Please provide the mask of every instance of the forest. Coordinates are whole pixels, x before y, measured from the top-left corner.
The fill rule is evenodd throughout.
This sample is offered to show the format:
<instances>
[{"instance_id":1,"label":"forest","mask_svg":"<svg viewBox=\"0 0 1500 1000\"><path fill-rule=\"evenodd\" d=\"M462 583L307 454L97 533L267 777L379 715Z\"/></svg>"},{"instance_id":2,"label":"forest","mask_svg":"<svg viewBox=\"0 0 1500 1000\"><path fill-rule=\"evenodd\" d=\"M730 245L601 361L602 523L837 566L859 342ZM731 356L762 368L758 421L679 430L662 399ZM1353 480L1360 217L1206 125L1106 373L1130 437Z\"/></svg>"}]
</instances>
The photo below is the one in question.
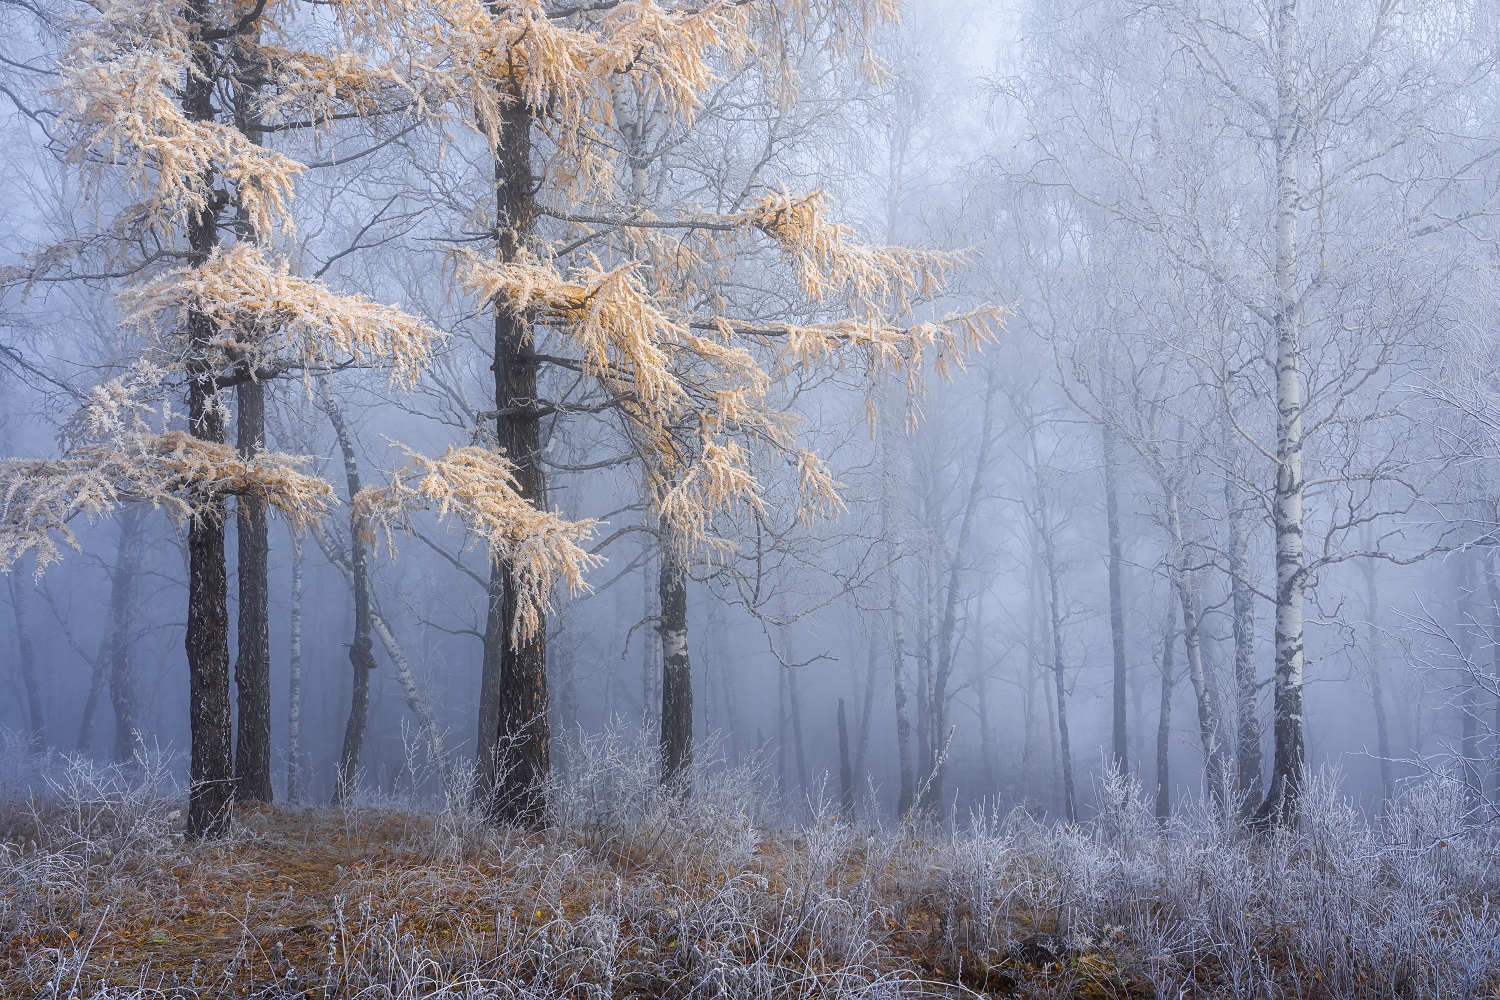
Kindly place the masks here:
<instances>
[{"instance_id":1,"label":"forest","mask_svg":"<svg viewBox=\"0 0 1500 1000\"><path fill-rule=\"evenodd\" d=\"M1451 0L0 0L0 996L140 1000L254 997L882 1000L909 997L1483 998L1500 987L1500 1Z\"/></svg>"}]
</instances>

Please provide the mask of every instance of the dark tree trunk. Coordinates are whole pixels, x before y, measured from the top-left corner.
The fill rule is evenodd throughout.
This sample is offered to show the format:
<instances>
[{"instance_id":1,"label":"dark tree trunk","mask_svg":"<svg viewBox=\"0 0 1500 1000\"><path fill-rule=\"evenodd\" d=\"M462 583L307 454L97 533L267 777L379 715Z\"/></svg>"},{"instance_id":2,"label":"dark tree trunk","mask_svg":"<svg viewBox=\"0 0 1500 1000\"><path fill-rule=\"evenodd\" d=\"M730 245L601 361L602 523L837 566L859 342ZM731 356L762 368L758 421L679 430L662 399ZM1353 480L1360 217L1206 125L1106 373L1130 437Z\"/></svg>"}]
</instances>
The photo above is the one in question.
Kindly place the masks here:
<instances>
[{"instance_id":1,"label":"dark tree trunk","mask_svg":"<svg viewBox=\"0 0 1500 1000\"><path fill-rule=\"evenodd\" d=\"M30 736L37 749L46 745L46 725L37 672L34 646L27 612L25 588L29 583L22 583L20 567L16 567L10 575L13 609L16 625L22 677L28 700L28 719L30 727Z\"/></svg>"},{"instance_id":2,"label":"dark tree trunk","mask_svg":"<svg viewBox=\"0 0 1500 1000\"><path fill-rule=\"evenodd\" d=\"M550 762L545 618L541 616L534 634L523 640L515 631L518 609L517 567L501 558L492 575L484 657L485 677L482 687L481 721L493 720L497 728L480 734L479 796L491 818L498 822L533 824L543 819ZM536 509L546 509L545 482L541 463L538 371L530 319L497 302L495 312L494 361L497 441L513 465L517 492ZM499 117L499 143L495 151L497 255L504 262L513 262L527 249L535 226L536 211L531 160L532 112L514 84L509 84Z\"/></svg>"},{"instance_id":3,"label":"dark tree trunk","mask_svg":"<svg viewBox=\"0 0 1500 1000\"><path fill-rule=\"evenodd\" d=\"M195 497L196 513L188 529L189 597L185 643L190 681L190 780L187 837L194 839L220 836L228 829L234 790L224 509L222 498ZM216 363L218 330L210 317L196 311L188 313L186 374L189 382L189 429L195 438L217 444L226 444L227 435L218 395ZM215 119L214 95L219 55L214 45L200 40L192 48L192 62L183 91L183 109L189 121L208 122ZM218 243L218 205L213 203L190 215L187 228L189 266L202 266ZM184 14L192 32L204 32L213 24L213 12L206 0L190 0ZM209 173L200 179L204 193L213 192L218 182Z\"/></svg>"},{"instance_id":4,"label":"dark tree trunk","mask_svg":"<svg viewBox=\"0 0 1500 1000\"><path fill-rule=\"evenodd\" d=\"M1048 589L1057 719L1058 748L1061 758L1064 804L1064 812L1067 822L1075 823L1077 819L1075 782L1067 717L1067 692L1061 630L1062 626L1062 611L1060 601L1059 571L1047 500L1042 484L1038 483L1037 491L1038 515Z\"/></svg>"},{"instance_id":5,"label":"dark tree trunk","mask_svg":"<svg viewBox=\"0 0 1500 1000\"><path fill-rule=\"evenodd\" d=\"M363 741L369 713L370 672L377 666L372 651L371 605L365 536L368 532L366 519L354 502L361 489L356 453L350 432L325 384L324 404L334 429L343 457L350 508L351 570L354 595L354 635L349 646L349 657L353 673L350 715L346 725L335 786L334 803L338 804L351 799L357 787Z\"/></svg>"},{"instance_id":6,"label":"dark tree trunk","mask_svg":"<svg viewBox=\"0 0 1500 1000\"><path fill-rule=\"evenodd\" d=\"M852 822L854 818L854 797L853 774L844 701L841 697L838 701L837 717L840 757L840 786L841 794L840 801L842 814L845 819Z\"/></svg>"},{"instance_id":7,"label":"dark tree trunk","mask_svg":"<svg viewBox=\"0 0 1500 1000\"><path fill-rule=\"evenodd\" d=\"M234 678L237 689L238 725L235 750L236 794L242 800L272 802L271 763L271 732L268 569L269 545L267 516L262 499L246 495L237 500L238 581L239 585L238 654L234 667ZM265 416L264 384L248 379L237 387L238 407L237 452L248 459L264 451Z\"/></svg>"},{"instance_id":8,"label":"dark tree trunk","mask_svg":"<svg viewBox=\"0 0 1500 1000\"><path fill-rule=\"evenodd\" d=\"M664 521L659 528L659 583L660 619L658 627L662 648L661 722L659 739L662 787L684 796L691 793L693 718L693 696L688 640L687 601L688 566L684 555L678 548L677 533Z\"/></svg>"},{"instance_id":9,"label":"dark tree trunk","mask_svg":"<svg viewBox=\"0 0 1500 1000\"><path fill-rule=\"evenodd\" d=\"M1161 695L1157 731L1155 816L1163 824L1171 815L1169 760L1172 697L1175 680L1174 652L1177 635L1176 606L1176 596L1173 588L1169 586L1167 596L1168 604L1160 668L1161 680Z\"/></svg>"},{"instance_id":10,"label":"dark tree trunk","mask_svg":"<svg viewBox=\"0 0 1500 1000\"><path fill-rule=\"evenodd\" d=\"M122 512L116 563L111 582L109 661L110 692L115 721L114 761L123 763L132 759L138 722L135 680L132 664L131 620L135 606L135 590L139 552L139 532L141 513L133 508Z\"/></svg>"},{"instance_id":11,"label":"dark tree trunk","mask_svg":"<svg viewBox=\"0 0 1500 1000\"><path fill-rule=\"evenodd\" d=\"M1377 583L1374 566L1366 562L1363 568L1366 586L1368 655L1370 668L1370 688L1376 724L1377 745L1384 801L1389 802L1394 799L1395 791L1388 722L1383 689L1383 666L1379 631L1377 621L1379 614ZM1500 595L1496 591L1496 582L1492 572L1488 579L1492 602ZM1500 646L1497 646L1497 656L1500 656Z\"/></svg>"},{"instance_id":12,"label":"dark tree trunk","mask_svg":"<svg viewBox=\"0 0 1500 1000\"><path fill-rule=\"evenodd\" d=\"M1122 594L1122 548L1116 474L1114 431L1110 422L1106 419L1102 425L1103 466L1109 555L1108 578L1113 666L1112 764L1122 775L1128 773L1127 692L1128 681Z\"/></svg>"},{"instance_id":13,"label":"dark tree trunk","mask_svg":"<svg viewBox=\"0 0 1500 1000\"><path fill-rule=\"evenodd\" d=\"M293 803L300 802L305 795L301 739L302 681L302 661L301 657L303 566L301 545L294 541L289 614L290 618L288 747L287 800Z\"/></svg>"}]
</instances>

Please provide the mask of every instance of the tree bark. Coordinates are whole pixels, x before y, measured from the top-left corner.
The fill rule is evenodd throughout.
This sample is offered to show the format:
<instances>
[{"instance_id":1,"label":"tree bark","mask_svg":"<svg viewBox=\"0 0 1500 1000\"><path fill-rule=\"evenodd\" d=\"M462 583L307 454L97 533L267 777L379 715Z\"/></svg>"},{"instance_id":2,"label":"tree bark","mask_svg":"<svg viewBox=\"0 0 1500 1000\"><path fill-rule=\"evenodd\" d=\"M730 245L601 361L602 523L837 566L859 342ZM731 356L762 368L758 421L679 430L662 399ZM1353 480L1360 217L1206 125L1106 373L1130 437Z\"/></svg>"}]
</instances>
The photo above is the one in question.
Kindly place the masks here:
<instances>
[{"instance_id":1,"label":"tree bark","mask_svg":"<svg viewBox=\"0 0 1500 1000\"><path fill-rule=\"evenodd\" d=\"M1169 758L1172 697L1175 684L1174 650L1177 636L1176 601L1173 588L1169 586L1167 596L1167 610L1160 670L1161 678L1161 693L1157 731L1155 816L1162 824L1171 817Z\"/></svg>"},{"instance_id":2,"label":"tree bark","mask_svg":"<svg viewBox=\"0 0 1500 1000\"><path fill-rule=\"evenodd\" d=\"M658 587L660 606L659 632L662 648L661 722L659 739L662 787L684 797L691 793L693 717L693 698L688 639L687 602L688 565L675 529L663 520L659 527Z\"/></svg>"},{"instance_id":3,"label":"tree bark","mask_svg":"<svg viewBox=\"0 0 1500 1000\"><path fill-rule=\"evenodd\" d=\"M1258 816L1276 822L1289 823L1297 813L1305 767L1305 740L1303 710L1305 562L1303 540L1303 378L1300 335L1302 305L1299 293L1297 247L1300 194L1301 112L1299 86L1301 51L1297 0L1280 0L1275 18L1277 70L1277 121L1274 132L1276 187L1276 213L1274 235L1275 316L1277 433L1276 478L1273 510L1277 579L1275 636L1274 745L1273 768L1268 793Z\"/></svg>"},{"instance_id":4,"label":"tree bark","mask_svg":"<svg viewBox=\"0 0 1500 1000\"><path fill-rule=\"evenodd\" d=\"M228 831L234 792L224 515L224 502L217 496L195 496L195 514L188 528L189 594L185 646L190 679L190 779L187 835L189 839L217 837ZM187 317L188 350L185 368L189 386L189 430L195 438L217 444L227 443L223 409L218 396L215 359L218 330L208 315L192 310ZM192 48L191 66L184 79L183 106L187 119L197 122L213 121L216 113L213 102L219 54L213 45L198 38ZM188 265L201 268L218 243L218 203L214 202L191 214L187 223ZM183 10L191 32L198 36L212 25L213 12L206 0L191 0ZM215 190L216 179L210 172L200 179L205 194Z\"/></svg>"},{"instance_id":5,"label":"tree bark","mask_svg":"<svg viewBox=\"0 0 1500 1000\"><path fill-rule=\"evenodd\" d=\"M1128 773L1127 692L1128 681L1122 594L1122 549L1116 475L1114 430L1107 418L1102 424L1103 469L1109 556L1108 571L1111 635L1113 656L1112 715L1112 764L1122 775Z\"/></svg>"},{"instance_id":6,"label":"tree bark","mask_svg":"<svg viewBox=\"0 0 1500 1000\"><path fill-rule=\"evenodd\" d=\"M372 651L372 618L365 537L368 533L367 520L356 502L361 486L353 440L338 408L325 384L323 390L325 407L335 432L343 457L350 508L350 558L354 597L354 635L349 646L349 657L353 673L353 682L350 713L345 730L335 788L334 805L352 799L357 786L364 735L368 720L370 672L377 667Z\"/></svg>"},{"instance_id":7,"label":"tree bark","mask_svg":"<svg viewBox=\"0 0 1500 1000\"><path fill-rule=\"evenodd\" d=\"M880 429L882 456L882 533L888 570L891 634L891 656L898 751L900 789L897 808L897 816L905 816L914 804L914 783L910 721L908 711L904 664L905 657L899 556L895 535L896 529L894 519L896 485L891 443L891 421L887 413L882 417Z\"/></svg>"},{"instance_id":8,"label":"tree bark","mask_svg":"<svg viewBox=\"0 0 1500 1000\"><path fill-rule=\"evenodd\" d=\"M236 502L239 594L238 653L234 668L239 713L234 756L238 799L263 802L272 802L271 765L271 731L268 568L269 558L268 523L263 501L255 496L242 496ZM265 420L264 384L249 378L237 387L238 408L237 449L241 456L248 459L264 451Z\"/></svg>"},{"instance_id":9,"label":"tree bark","mask_svg":"<svg viewBox=\"0 0 1500 1000\"><path fill-rule=\"evenodd\" d=\"M1383 692L1383 667L1379 631L1377 623L1379 603L1375 567L1366 560L1362 566L1366 587L1368 657L1370 666L1370 685L1376 725L1377 746L1384 801L1394 801L1395 791L1388 721ZM1496 584L1491 573L1489 580L1492 602L1497 597Z\"/></svg>"},{"instance_id":10,"label":"tree bark","mask_svg":"<svg viewBox=\"0 0 1500 1000\"><path fill-rule=\"evenodd\" d=\"M25 585L21 579L21 573L18 568L10 573L10 583L14 616L16 625L22 677L27 696L31 741L38 750L46 745L47 730L36 666L35 652L26 604Z\"/></svg>"},{"instance_id":11,"label":"tree bark","mask_svg":"<svg viewBox=\"0 0 1500 1000\"><path fill-rule=\"evenodd\" d=\"M993 404L997 385L992 368L987 383L982 415L980 440L973 473L967 494L956 545L948 569L944 610L937 641L937 663L933 672L931 737L934 743L931 777L926 790L924 808L942 809L946 763L942 748L936 745L949 730L947 713L948 687L954 652L958 594L964 561L969 555L969 545L987 470L993 437Z\"/></svg>"},{"instance_id":12,"label":"tree bark","mask_svg":"<svg viewBox=\"0 0 1500 1000\"><path fill-rule=\"evenodd\" d=\"M809 776L803 734L801 703L797 681L796 668L787 667L786 670L792 730L799 786L802 796L806 797L810 791Z\"/></svg>"},{"instance_id":13,"label":"tree bark","mask_svg":"<svg viewBox=\"0 0 1500 1000\"><path fill-rule=\"evenodd\" d=\"M844 701L840 697L837 709L837 722L839 738L840 762L840 804L843 817L852 822L854 818L854 797L853 774Z\"/></svg>"},{"instance_id":14,"label":"tree bark","mask_svg":"<svg viewBox=\"0 0 1500 1000\"><path fill-rule=\"evenodd\" d=\"M477 794L493 821L533 825L543 820L550 763L545 619L530 638L522 639L515 632L518 608L515 566L507 559L499 559L492 575L485 647L481 721L496 723L493 732L481 732ZM541 462L538 369L530 317L497 302L495 312L494 361L497 441L513 465L517 492L536 509L546 509L545 479ZM531 166L532 113L514 80L505 85L495 153L497 256L503 262L514 262L527 249L536 227L535 183Z\"/></svg>"}]
</instances>

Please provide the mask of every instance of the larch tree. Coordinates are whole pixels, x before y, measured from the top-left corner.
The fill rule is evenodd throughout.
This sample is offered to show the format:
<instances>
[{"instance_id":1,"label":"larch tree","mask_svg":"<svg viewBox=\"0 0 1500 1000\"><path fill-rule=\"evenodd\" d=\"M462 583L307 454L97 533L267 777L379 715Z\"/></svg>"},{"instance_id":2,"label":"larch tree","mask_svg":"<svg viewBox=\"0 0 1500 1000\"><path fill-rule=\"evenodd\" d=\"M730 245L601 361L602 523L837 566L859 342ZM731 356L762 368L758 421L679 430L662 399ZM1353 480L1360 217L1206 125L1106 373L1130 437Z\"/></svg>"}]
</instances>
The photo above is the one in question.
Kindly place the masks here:
<instances>
[{"instance_id":1,"label":"larch tree","mask_svg":"<svg viewBox=\"0 0 1500 1000\"><path fill-rule=\"evenodd\" d=\"M121 323L142 333L142 359L125 374L101 384L62 432L56 460L10 460L0 474L0 565L36 548L40 567L60 557L55 538L77 545L68 524L78 515L97 517L128 501L163 507L188 526L189 580L186 646L190 680L191 768L187 833L197 838L226 830L237 777L232 743L225 531L226 497L238 497L242 506L242 601L242 733L239 761L251 798L269 795L269 700L265 696L263 510L277 511L298 525L325 512L333 496L327 484L299 471L296 458L266 453L257 390L238 392L242 437L237 448L227 444L228 391L287 374L313 374L352 364L386 364L396 380L414 380L430 351L436 331L406 313L298 276L274 246L295 239L289 215L300 163L264 144L269 132L326 129L336 120L421 104L418 95L380 64L384 9L337 6L347 43L358 37L363 52L296 47L299 3L220 4L198 0L181 6L144 0L102 4L73 25L55 92L60 109L59 134L89 190L103 194L120 188L136 197L86 243L43 251L28 278L125 276L114 296ZM185 414L170 405L176 394L186 397Z\"/></svg>"},{"instance_id":2,"label":"larch tree","mask_svg":"<svg viewBox=\"0 0 1500 1000\"><path fill-rule=\"evenodd\" d=\"M820 194L795 195L769 186L726 211L648 210L640 203L650 164L640 149L648 123L691 123L708 88L730 72L777 55L770 41L818 25L835 51L895 14L888 2L766 4L721 2L678 8L637 0L594 8L518 0L485 4L455 0L425 7L420 65L490 148L496 199L480 230L493 249L455 248L458 282L493 312L494 438L503 457L476 444L454 449L438 460L413 454L411 471L371 500L378 520L394 528L410 507L432 503L490 541L492 559L479 710L478 799L497 820L535 822L543 817L549 758L545 643L548 591L557 579L577 586L592 558L581 547L588 523L564 521L548 511L542 420L587 407L546 395L553 372L583 378L642 458L643 491L663 539L663 774L670 785L690 764L692 706L686 632L686 569L695 548L708 542L716 514L763 503L756 462L768 456L788 464L809 515L838 508L833 480L823 464L797 440L795 419L771 403L776 382L797 366L835 365L857 358L872 370L901 369L915 385L928 365L944 371L991 330L998 311L987 307L906 323L915 303L934 298L957 260L951 254L864 245L849 227L829 219ZM793 322L749 312L722 292L749 265L771 260L815 315ZM570 548L543 553L506 533L523 515ZM483 510L486 483L504 483L529 509ZM624 94L647 97L649 116L632 109Z\"/></svg>"}]
</instances>

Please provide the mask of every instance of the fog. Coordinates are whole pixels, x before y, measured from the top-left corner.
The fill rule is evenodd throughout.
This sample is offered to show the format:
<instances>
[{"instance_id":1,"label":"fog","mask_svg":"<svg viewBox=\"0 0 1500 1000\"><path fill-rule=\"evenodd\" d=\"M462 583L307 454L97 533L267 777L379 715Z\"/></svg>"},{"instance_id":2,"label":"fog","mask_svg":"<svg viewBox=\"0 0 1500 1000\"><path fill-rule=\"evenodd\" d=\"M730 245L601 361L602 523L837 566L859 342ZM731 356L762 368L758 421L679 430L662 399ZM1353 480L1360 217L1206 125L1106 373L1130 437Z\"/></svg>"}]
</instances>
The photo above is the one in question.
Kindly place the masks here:
<instances>
[{"instance_id":1,"label":"fog","mask_svg":"<svg viewBox=\"0 0 1500 1000\"><path fill-rule=\"evenodd\" d=\"M873 820L921 809L952 823L1019 806L1047 821L1090 817L1112 766L1130 774L1161 817L1211 798L1265 818L1291 811L1310 769L1376 815L1405 781L1447 771L1464 781L1472 817L1500 808L1500 357L1495 336L1500 207L1500 5L1372 0L926 3L881 18L878 3L724 7L717 42L630 35L631 62L610 5L523 4L601 46L577 77L469 86L457 55L413 56L418 32L289 2L265 31L283 47L262 58L214 40L215 69L195 85L186 42L150 42L140 3L17 2L4 4L0 284L0 724L42 752L118 760L167 749L182 788L233 784L238 802L494 795L502 813L534 808L512 782L564 781L580 744L606 730L661 749L664 779L687 750L708 772L752 764L787 825L842 807ZM151 92L179 117L89 81L148 48L177 60ZM295 79L287 46L316 54L328 89ZM328 55L348 49L381 70L355 80ZM499 465L432 466L445 453Z\"/></svg>"}]
</instances>

